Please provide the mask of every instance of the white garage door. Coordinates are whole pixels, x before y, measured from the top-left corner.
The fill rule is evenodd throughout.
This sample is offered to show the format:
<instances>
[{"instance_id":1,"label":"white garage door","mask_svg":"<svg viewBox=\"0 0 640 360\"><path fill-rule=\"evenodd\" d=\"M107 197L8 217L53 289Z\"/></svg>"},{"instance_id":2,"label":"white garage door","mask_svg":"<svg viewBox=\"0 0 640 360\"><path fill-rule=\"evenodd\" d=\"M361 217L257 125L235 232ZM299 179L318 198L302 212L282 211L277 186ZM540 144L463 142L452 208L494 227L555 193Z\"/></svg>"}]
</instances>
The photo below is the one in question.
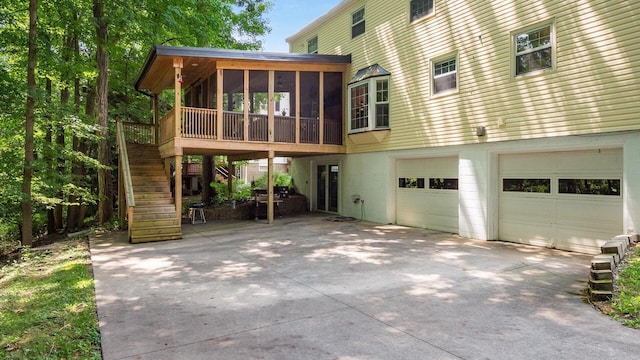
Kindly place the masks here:
<instances>
[{"instance_id":1,"label":"white garage door","mask_svg":"<svg viewBox=\"0 0 640 360\"><path fill-rule=\"evenodd\" d=\"M550 247L579 252L598 253L601 245L607 240L623 231L622 214L622 152L619 148L588 151L500 155L500 166L499 239L503 240Z\"/></svg>"},{"instance_id":2,"label":"white garage door","mask_svg":"<svg viewBox=\"0 0 640 360\"><path fill-rule=\"evenodd\" d=\"M397 224L456 233L458 232L458 161L457 157L418 159L397 160L397 199L396 220Z\"/></svg>"}]
</instances>

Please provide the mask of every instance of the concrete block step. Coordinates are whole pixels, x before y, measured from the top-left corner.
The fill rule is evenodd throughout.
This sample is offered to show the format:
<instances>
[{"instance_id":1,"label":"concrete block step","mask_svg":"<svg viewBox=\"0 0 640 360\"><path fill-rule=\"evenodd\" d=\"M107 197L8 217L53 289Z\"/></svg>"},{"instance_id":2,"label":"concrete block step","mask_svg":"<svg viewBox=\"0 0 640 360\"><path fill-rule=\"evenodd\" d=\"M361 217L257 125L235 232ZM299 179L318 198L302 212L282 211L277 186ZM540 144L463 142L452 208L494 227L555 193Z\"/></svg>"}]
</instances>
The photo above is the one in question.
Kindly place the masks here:
<instances>
[{"instance_id":1,"label":"concrete block step","mask_svg":"<svg viewBox=\"0 0 640 360\"><path fill-rule=\"evenodd\" d=\"M601 254L593 257L591 261L591 268L595 270L611 270L615 269L616 263L614 259L615 256L612 254Z\"/></svg>"},{"instance_id":2,"label":"concrete block step","mask_svg":"<svg viewBox=\"0 0 640 360\"><path fill-rule=\"evenodd\" d=\"M596 270L592 269L590 273L591 274L591 278L595 280L612 280L613 278L613 271L611 270Z\"/></svg>"},{"instance_id":3,"label":"concrete block step","mask_svg":"<svg viewBox=\"0 0 640 360\"><path fill-rule=\"evenodd\" d=\"M613 281L611 280L596 280L590 277L589 282L589 288L593 290L613 291Z\"/></svg>"},{"instance_id":4,"label":"concrete block step","mask_svg":"<svg viewBox=\"0 0 640 360\"><path fill-rule=\"evenodd\" d=\"M621 258L623 258L625 254L626 250L626 246L623 245L623 241L621 240L610 240L601 246L601 252L604 254L616 254Z\"/></svg>"},{"instance_id":5,"label":"concrete block step","mask_svg":"<svg viewBox=\"0 0 640 360\"><path fill-rule=\"evenodd\" d=\"M593 301L606 301L611 300L613 296L613 292L612 291L600 290L590 290L589 293L590 299Z\"/></svg>"}]
</instances>

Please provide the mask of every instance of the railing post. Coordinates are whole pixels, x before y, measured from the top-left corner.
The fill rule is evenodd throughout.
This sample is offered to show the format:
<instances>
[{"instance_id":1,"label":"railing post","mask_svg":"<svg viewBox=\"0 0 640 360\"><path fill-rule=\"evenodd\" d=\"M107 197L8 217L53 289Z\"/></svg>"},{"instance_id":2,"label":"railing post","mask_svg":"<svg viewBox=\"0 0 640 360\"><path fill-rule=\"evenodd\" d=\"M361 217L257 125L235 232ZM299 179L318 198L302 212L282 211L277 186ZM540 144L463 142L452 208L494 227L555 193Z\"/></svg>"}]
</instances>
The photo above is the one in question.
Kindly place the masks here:
<instances>
[{"instance_id":1,"label":"railing post","mask_svg":"<svg viewBox=\"0 0 640 360\"><path fill-rule=\"evenodd\" d=\"M160 126L159 109L159 105L158 103L159 99L157 94L153 94L152 99L152 105L154 129L154 134L153 138L154 142L154 145L159 145L160 143Z\"/></svg>"},{"instance_id":2,"label":"railing post","mask_svg":"<svg viewBox=\"0 0 640 360\"><path fill-rule=\"evenodd\" d=\"M319 106L318 137L319 135L318 144L324 144L324 72L319 72Z\"/></svg>"},{"instance_id":3,"label":"railing post","mask_svg":"<svg viewBox=\"0 0 640 360\"><path fill-rule=\"evenodd\" d=\"M275 142L274 136L275 130L275 102L274 104L275 98L274 94L275 92L275 70L270 70L268 74L268 142Z\"/></svg>"},{"instance_id":4,"label":"railing post","mask_svg":"<svg viewBox=\"0 0 640 360\"><path fill-rule=\"evenodd\" d=\"M295 105L296 110L295 117L295 143L300 145L300 120L301 122L300 115L300 90L301 86L300 81L300 71L296 71L296 77L295 84L296 88L295 90L296 94Z\"/></svg>"},{"instance_id":5,"label":"railing post","mask_svg":"<svg viewBox=\"0 0 640 360\"><path fill-rule=\"evenodd\" d=\"M174 98L175 122L175 130L174 137L181 137L181 121L182 117L181 104L181 98L182 76L181 71L183 67L183 58L177 57L173 59L174 73L175 73L174 84L174 90L175 94Z\"/></svg>"}]
</instances>

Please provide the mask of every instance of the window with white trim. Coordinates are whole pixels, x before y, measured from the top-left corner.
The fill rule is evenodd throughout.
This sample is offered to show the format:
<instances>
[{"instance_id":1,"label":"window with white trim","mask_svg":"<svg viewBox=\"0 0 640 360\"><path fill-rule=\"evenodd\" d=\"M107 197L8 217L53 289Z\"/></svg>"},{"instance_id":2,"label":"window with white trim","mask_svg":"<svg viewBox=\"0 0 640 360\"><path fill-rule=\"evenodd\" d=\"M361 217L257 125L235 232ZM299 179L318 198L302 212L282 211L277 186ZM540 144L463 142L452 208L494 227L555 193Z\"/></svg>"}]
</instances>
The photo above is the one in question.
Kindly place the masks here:
<instances>
[{"instance_id":1,"label":"window with white trim","mask_svg":"<svg viewBox=\"0 0 640 360\"><path fill-rule=\"evenodd\" d=\"M354 38L364 33L365 31L365 9L364 7L351 14L353 15L352 16L352 38Z\"/></svg>"},{"instance_id":2,"label":"window with white trim","mask_svg":"<svg viewBox=\"0 0 640 360\"><path fill-rule=\"evenodd\" d=\"M350 121L349 132L357 132L380 129L389 129L389 76L380 78L382 77L371 78L349 86L349 94L350 98L349 107Z\"/></svg>"},{"instance_id":3,"label":"window with white trim","mask_svg":"<svg viewBox=\"0 0 640 360\"><path fill-rule=\"evenodd\" d=\"M410 21L412 22L427 16L434 12L434 0L410 0Z\"/></svg>"},{"instance_id":4,"label":"window with white trim","mask_svg":"<svg viewBox=\"0 0 640 360\"><path fill-rule=\"evenodd\" d=\"M315 36L314 37L308 40L307 43L308 53L313 54L317 54L318 52L318 38L319 37Z\"/></svg>"},{"instance_id":5,"label":"window with white trim","mask_svg":"<svg viewBox=\"0 0 640 360\"><path fill-rule=\"evenodd\" d=\"M516 76L536 71L553 68L553 30L552 23L544 26L530 30L519 32L515 34L513 38L514 44L514 64Z\"/></svg>"},{"instance_id":6,"label":"window with white trim","mask_svg":"<svg viewBox=\"0 0 640 360\"><path fill-rule=\"evenodd\" d=\"M433 62L433 71L432 75L433 81L433 95L440 94L457 90L457 60L456 55L442 60Z\"/></svg>"}]
</instances>

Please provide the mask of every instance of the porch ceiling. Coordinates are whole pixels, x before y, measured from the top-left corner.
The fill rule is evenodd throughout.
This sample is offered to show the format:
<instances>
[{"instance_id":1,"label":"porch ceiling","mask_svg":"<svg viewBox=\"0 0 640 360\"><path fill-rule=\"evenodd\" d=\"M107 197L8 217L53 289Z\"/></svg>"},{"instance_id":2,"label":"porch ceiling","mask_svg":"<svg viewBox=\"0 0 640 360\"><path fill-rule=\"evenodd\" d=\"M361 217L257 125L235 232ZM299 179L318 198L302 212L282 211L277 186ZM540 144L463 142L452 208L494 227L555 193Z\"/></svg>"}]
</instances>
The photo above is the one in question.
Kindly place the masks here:
<instances>
[{"instance_id":1,"label":"porch ceiling","mask_svg":"<svg viewBox=\"0 0 640 360\"><path fill-rule=\"evenodd\" d=\"M211 75L217 68L218 62L223 61L227 63L232 62L236 65L243 64L248 68L257 69L273 69L277 67L294 69L299 68L307 68L311 65L348 65L351 61L350 55L345 56L289 53L273 53L254 51L226 50L220 49L159 46L154 46L150 52L135 84L136 90L146 90L157 95L164 90L174 88L174 76L173 59L179 57L183 59L183 88L186 88L204 78Z\"/></svg>"}]
</instances>

